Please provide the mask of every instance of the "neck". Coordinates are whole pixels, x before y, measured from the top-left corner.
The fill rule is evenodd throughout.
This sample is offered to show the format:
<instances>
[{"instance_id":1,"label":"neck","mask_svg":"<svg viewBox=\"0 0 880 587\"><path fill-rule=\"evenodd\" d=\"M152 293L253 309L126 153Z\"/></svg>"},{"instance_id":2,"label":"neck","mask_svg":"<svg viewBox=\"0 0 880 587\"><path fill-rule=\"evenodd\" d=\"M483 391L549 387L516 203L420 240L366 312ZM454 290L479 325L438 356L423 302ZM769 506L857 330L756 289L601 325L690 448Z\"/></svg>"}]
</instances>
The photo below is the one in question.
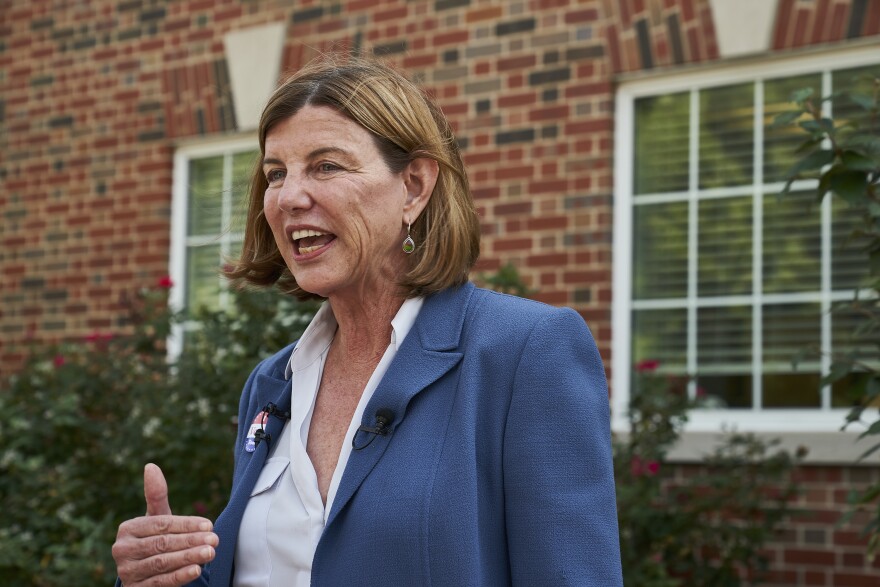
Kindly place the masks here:
<instances>
[{"instance_id":1,"label":"neck","mask_svg":"<svg viewBox=\"0 0 880 587\"><path fill-rule=\"evenodd\" d=\"M383 355L391 339L392 328L391 322L406 299L402 295L386 291L385 295L374 296L353 300L334 296L329 299L338 327L333 343L339 353L348 360L356 362L374 361Z\"/></svg>"}]
</instances>

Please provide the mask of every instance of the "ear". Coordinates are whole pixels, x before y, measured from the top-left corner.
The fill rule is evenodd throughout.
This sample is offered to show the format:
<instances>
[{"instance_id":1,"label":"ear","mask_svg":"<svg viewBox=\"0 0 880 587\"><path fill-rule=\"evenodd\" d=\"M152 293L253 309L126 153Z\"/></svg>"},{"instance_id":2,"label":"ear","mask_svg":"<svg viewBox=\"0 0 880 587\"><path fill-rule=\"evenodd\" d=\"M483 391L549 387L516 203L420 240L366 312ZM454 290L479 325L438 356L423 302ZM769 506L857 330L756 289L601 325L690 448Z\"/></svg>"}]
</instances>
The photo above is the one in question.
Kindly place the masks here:
<instances>
[{"instance_id":1,"label":"ear","mask_svg":"<svg viewBox=\"0 0 880 587\"><path fill-rule=\"evenodd\" d=\"M406 195L406 201L404 205L404 218L406 222L414 222L427 205L436 184L439 172L439 164L435 160L427 158L417 158L411 162L403 172Z\"/></svg>"}]
</instances>

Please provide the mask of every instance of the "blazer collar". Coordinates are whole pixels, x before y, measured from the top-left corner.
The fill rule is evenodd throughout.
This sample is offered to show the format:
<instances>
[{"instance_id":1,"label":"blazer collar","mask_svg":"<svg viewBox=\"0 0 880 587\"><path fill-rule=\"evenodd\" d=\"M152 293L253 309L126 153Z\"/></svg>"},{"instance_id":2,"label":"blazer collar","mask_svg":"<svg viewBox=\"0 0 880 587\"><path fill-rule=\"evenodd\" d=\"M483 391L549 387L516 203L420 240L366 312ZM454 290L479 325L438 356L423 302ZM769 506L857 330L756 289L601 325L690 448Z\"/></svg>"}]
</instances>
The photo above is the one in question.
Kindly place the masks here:
<instances>
[{"instance_id":1,"label":"blazer collar","mask_svg":"<svg viewBox=\"0 0 880 587\"><path fill-rule=\"evenodd\" d=\"M457 352L468 305L475 287L470 282L462 286L445 290L426 299L413 327L413 332L406 338L364 411L362 426L374 427L376 414L379 409L390 409L394 416L387 435L374 437L367 447L352 451L340 482L325 528L331 524L346 505L384 453L388 445L394 438L394 429L406 416L407 406L414 396L448 372L461 360L462 354Z\"/></svg>"}]
</instances>

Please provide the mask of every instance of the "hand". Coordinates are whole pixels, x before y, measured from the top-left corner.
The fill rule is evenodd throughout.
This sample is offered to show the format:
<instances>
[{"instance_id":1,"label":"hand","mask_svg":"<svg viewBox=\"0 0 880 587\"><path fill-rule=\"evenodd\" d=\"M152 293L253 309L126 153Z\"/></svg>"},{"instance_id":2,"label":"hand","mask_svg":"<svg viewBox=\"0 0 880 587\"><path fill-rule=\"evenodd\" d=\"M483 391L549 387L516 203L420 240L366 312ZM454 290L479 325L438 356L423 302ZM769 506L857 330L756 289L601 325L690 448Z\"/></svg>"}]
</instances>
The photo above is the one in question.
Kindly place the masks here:
<instances>
[{"instance_id":1,"label":"hand","mask_svg":"<svg viewBox=\"0 0 880 587\"><path fill-rule=\"evenodd\" d=\"M153 464L147 464L144 470L144 492L147 508L146 516L135 518L122 523L119 527L116 541L112 548L112 554L116 562L118 575L125 587L179 587L196 579L201 573L201 566L214 558L214 548L219 542L218 536L212 532L212 522L202 517L173 515L169 504L167 484L160 468Z\"/></svg>"}]
</instances>

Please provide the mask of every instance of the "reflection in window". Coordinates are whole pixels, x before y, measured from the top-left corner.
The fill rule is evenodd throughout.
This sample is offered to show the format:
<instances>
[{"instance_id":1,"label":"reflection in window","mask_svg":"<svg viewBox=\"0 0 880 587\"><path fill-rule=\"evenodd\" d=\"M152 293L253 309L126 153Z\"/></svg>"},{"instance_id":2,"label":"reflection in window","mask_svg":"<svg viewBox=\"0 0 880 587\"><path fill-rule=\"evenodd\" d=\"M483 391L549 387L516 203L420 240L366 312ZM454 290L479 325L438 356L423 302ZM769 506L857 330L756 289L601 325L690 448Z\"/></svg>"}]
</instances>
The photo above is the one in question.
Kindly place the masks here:
<instances>
[{"instance_id":1,"label":"reflection in window","mask_svg":"<svg viewBox=\"0 0 880 587\"><path fill-rule=\"evenodd\" d=\"M632 312L632 355L635 363L646 361L657 361L659 372L671 374L686 374L687 326L686 312L682 310L642 310Z\"/></svg>"},{"instance_id":2,"label":"reflection in window","mask_svg":"<svg viewBox=\"0 0 880 587\"><path fill-rule=\"evenodd\" d=\"M751 369L752 365L752 308L748 306L721 306L700 308L697 315L697 370L698 386L697 397L702 401L718 407L749 407L752 403Z\"/></svg>"},{"instance_id":3,"label":"reflection in window","mask_svg":"<svg viewBox=\"0 0 880 587\"><path fill-rule=\"evenodd\" d=\"M880 333L869 341L851 338L860 316L832 310L835 305L852 299L858 289L867 285L868 269L865 254L851 234L860 217L839 198L831 196L818 203L806 184L795 184L792 192L780 195L789 170L801 156L794 151L809 138L798 126L774 128L777 114L792 109L791 94L811 86L817 95L870 83L859 77L875 67L819 71L794 76L766 77L711 86L690 78L668 94L633 95L632 228L632 256L630 270L631 361L656 360L667 374L688 376L690 393L708 407L735 409L822 409L852 405L846 385L859 385L859 375L824 389L820 381L834 354L849 354L876 362ZM844 120L857 113L857 105L837 99L831 103L833 117Z\"/></svg>"},{"instance_id":4,"label":"reflection in window","mask_svg":"<svg viewBox=\"0 0 880 587\"><path fill-rule=\"evenodd\" d=\"M744 185L751 182L753 173L754 125L754 83L710 89L700 92L699 172L699 185L701 189Z\"/></svg>"},{"instance_id":5,"label":"reflection in window","mask_svg":"<svg viewBox=\"0 0 880 587\"><path fill-rule=\"evenodd\" d=\"M633 296L638 299L655 299L684 297L687 292L687 248L688 218L686 201L673 203L639 206L634 209L633 222L634 230L640 237L634 244L634 265Z\"/></svg>"},{"instance_id":6,"label":"reflection in window","mask_svg":"<svg viewBox=\"0 0 880 587\"><path fill-rule=\"evenodd\" d=\"M821 286L821 211L814 195L807 193L790 193L783 195L770 193L765 195L763 201L763 292L770 293L817 291Z\"/></svg>"},{"instance_id":7,"label":"reflection in window","mask_svg":"<svg viewBox=\"0 0 880 587\"><path fill-rule=\"evenodd\" d=\"M698 244L698 295L703 296L714 296L751 293L752 287L752 206L751 198L731 198L704 200L699 203Z\"/></svg>"},{"instance_id":8,"label":"reflection in window","mask_svg":"<svg viewBox=\"0 0 880 587\"><path fill-rule=\"evenodd\" d=\"M251 149L237 152L231 151L215 155L190 158L187 168L187 224L185 284L185 307L189 309L199 308L218 309L224 306L225 295L224 281L220 274L224 260L236 254L240 249L246 214L247 190L257 153Z\"/></svg>"},{"instance_id":9,"label":"reflection in window","mask_svg":"<svg viewBox=\"0 0 880 587\"><path fill-rule=\"evenodd\" d=\"M636 131L635 136L636 165L634 167L634 179L635 193L657 193L683 191L688 189L688 169L689 97L687 93L680 93L646 98L637 100L635 104Z\"/></svg>"}]
</instances>

